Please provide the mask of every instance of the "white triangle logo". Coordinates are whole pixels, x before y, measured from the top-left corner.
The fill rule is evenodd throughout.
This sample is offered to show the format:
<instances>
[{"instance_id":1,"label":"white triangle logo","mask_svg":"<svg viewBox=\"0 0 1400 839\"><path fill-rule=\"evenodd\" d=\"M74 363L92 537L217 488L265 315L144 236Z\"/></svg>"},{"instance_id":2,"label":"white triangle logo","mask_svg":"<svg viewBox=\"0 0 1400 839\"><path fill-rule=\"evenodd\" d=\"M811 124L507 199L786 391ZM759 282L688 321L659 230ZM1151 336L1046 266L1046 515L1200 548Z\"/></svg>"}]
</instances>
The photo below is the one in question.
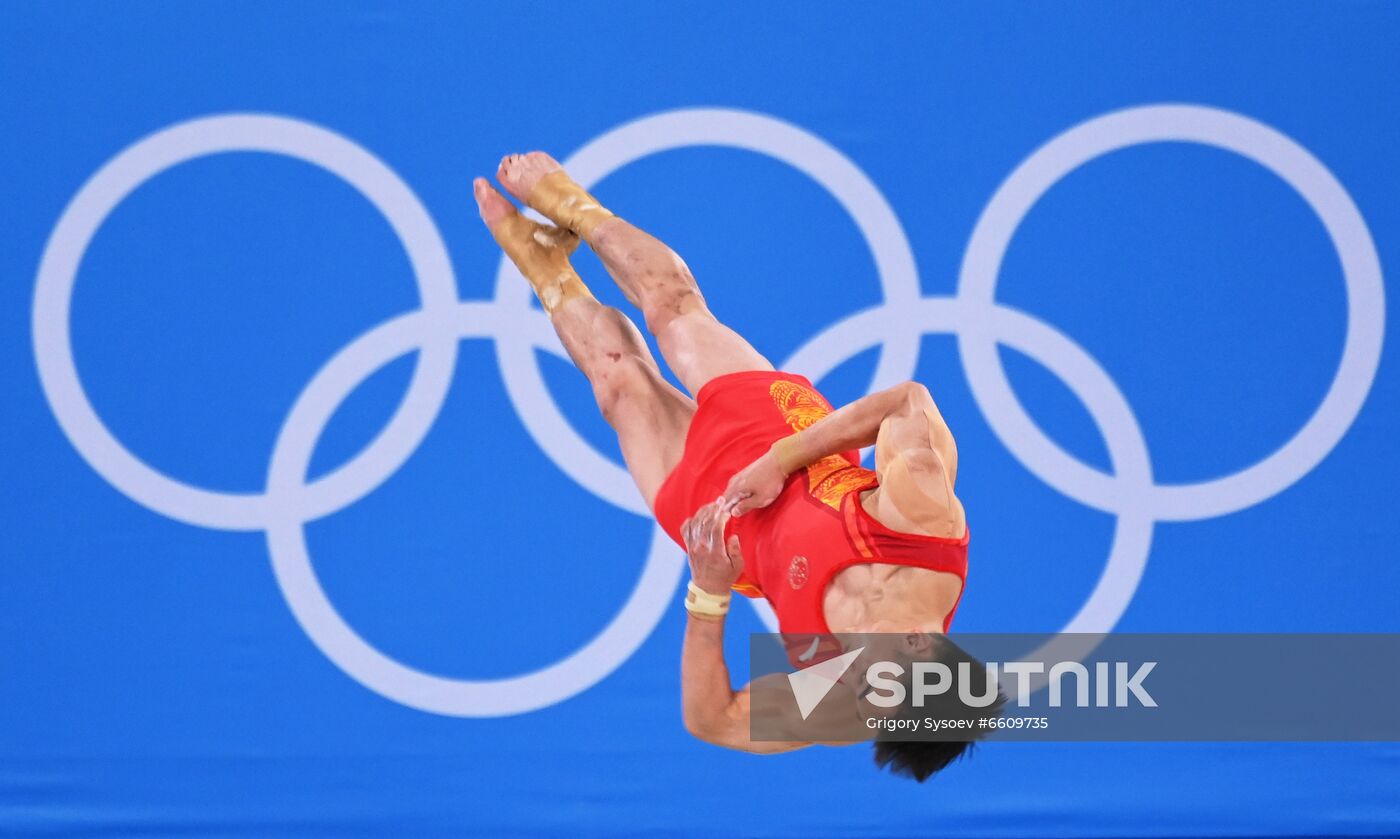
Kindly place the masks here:
<instances>
[{"instance_id":1,"label":"white triangle logo","mask_svg":"<svg viewBox=\"0 0 1400 839\"><path fill-rule=\"evenodd\" d=\"M806 720L810 714L842 676L865 648L861 647L834 658L829 659L812 666L789 674L788 678L802 718Z\"/></svg>"}]
</instances>

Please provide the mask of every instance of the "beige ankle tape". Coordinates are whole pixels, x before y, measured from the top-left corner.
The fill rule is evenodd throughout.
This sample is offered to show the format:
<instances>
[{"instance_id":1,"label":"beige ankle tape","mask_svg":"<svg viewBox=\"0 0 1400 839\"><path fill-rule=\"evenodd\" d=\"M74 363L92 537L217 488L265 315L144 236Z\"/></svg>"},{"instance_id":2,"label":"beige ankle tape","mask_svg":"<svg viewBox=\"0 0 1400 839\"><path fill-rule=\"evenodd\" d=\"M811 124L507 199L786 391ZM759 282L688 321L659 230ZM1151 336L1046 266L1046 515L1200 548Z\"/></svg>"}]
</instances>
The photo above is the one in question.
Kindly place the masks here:
<instances>
[{"instance_id":1,"label":"beige ankle tape","mask_svg":"<svg viewBox=\"0 0 1400 839\"><path fill-rule=\"evenodd\" d=\"M568 228L586 240L590 240L593 232L602 222L614 217L613 213L602 206L599 202L576 183L562 170L555 170L542 177L536 184L529 195L528 204L560 226Z\"/></svg>"},{"instance_id":2,"label":"beige ankle tape","mask_svg":"<svg viewBox=\"0 0 1400 839\"><path fill-rule=\"evenodd\" d=\"M498 223L491 231L498 244L529 282L547 313L551 313L566 301L578 297L593 298L591 292L571 266L569 256L578 246L578 238L569 231L540 225L515 213Z\"/></svg>"}]
</instances>

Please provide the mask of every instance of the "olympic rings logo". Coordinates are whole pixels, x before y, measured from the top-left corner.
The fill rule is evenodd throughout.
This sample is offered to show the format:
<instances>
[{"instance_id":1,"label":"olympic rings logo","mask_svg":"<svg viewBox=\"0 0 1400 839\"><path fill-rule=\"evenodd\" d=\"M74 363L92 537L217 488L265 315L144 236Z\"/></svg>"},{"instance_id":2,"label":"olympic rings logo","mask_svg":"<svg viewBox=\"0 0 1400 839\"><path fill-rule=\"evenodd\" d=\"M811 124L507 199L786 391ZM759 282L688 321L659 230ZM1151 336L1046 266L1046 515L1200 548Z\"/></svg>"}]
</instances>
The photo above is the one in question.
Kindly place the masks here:
<instances>
[{"instance_id":1,"label":"olympic rings logo","mask_svg":"<svg viewBox=\"0 0 1400 839\"><path fill-rule=\"evenodd\" d=\"M569 424L545 386L533 352L538 348L566 357L544 314L530 307L527 286L503 258L492 300L459 300L446 246L428 212L407 185L383 162L341 135L299 120L269 115L220 115L182 122L138 141L102 166L67 205L46 246L37 276L32 335L42 389L63 431L89 465L120 492L165 517L210 529L263 531L281 593L307 635L337 666L366 687L396 702L437 714L480 718L524 713L566 700L606 677L646 640L673 598L683 566L680 554L657 526L645 568L622 610L595 638L561 661L522 676L491 680L450 679L408 667L369 645L339 615L316 578L305 542L305 524L354 504L391 476L416 451L444 403L461 339L493 340L509 398L535 443L581 486L620 508L651 517L624 469L592 448ZM1112 112L1070 128L1034 152L999 187L977 222L964 256L956 295L923 296L906 234L881 192L852 161L811 133L769 116L721 108L664 112L622 125L582 147L564 163L585 189L626 164L657 152L700 144L754 151L789 164L824 186L852 217L874 254L884 302L826 327L780 366L817 380L860 351L882 346L872 386L883 388L913 377L923 334L954 334L975 401L998 438L1032 473L1064 495L1117 517L1109 558L1094 590L1063 632L1110 632L1133 597L1145 567L1155 522L1217 517L1260 503L1306 476L1344 436L1364 403L1377 371L1384 333L1384 293L1379 259L1367 226L1350 196L1324 165L1288 136L1242 115L1198 105L1152 105ZM1178 486L1155 484L1144 437L1124 396L1102 367L1068 336L1030 315L995 302L999 264L1021 220L1047 189L1085 163L1117 149L1163 141L1198 143L1231 151L1268 168L1297 191L1319 216L1339 256L1347 298L1347 333L1335 379L1315 412L1291 439L1267 458L1227 476ZM134 456L109 432L84 392L73 358L68 315L78 268L92 238L110 213L142 183L177 164L208 155L234 151L271 152L317 165L351 184L378 209L403 243L416 278L422 308L393 318L363 333L329 360L303 389L279 431L261 494L221 492L196 487L161 473ZM1113 470L1106 474L1072 457L1041 431L1014 395L998 356L998 344L1015 348L1058 376L1084 404L1106 442ZM311 453L335 410L359 384L384 365L414 350L419 356L409 387L383 430L350 460L322 478L306 481ZM772 612L757 602L761 617L774 628Z\"/></svg>"}]
</instances>

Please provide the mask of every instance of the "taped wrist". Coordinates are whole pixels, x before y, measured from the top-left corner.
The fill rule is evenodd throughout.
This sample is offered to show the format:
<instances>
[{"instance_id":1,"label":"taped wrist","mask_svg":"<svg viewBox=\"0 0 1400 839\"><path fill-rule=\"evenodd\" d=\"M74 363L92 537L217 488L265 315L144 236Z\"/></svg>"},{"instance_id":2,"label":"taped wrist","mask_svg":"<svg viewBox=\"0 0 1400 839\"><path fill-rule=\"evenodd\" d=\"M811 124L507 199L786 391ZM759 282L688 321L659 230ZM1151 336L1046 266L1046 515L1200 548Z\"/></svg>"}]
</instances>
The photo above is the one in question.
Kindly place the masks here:
<instances>
[{"instance_id":1,"label":"taped wrist","mask_svg":"<svg viewBox=\"0 0 1400 839\"><path fill-rule=\"evenodd\" d=\"M770 449L784 475L790 475L806 466L802 459L801 448L801 439L802 431L798 431L773 443Z\"/></svg>"},{"instance_id":2,"label":"taped wrist","mask_svg":"<svg viewBox=\"0 0 1400 839\"><path fill-rule=\"evenodd\" d=\"M687 586L687 595L684 602L685 607L690 613L701 616L714 617L721 617L728 613L731 596L728 592L722 595L714 595L701 588L692 581Z\"/></svg>"},{"instance_id":3,"label":"taped wrist","mask_svg":"<svg viewBox=\"0 0 1400 839\"><path fill-rule=\"evenodd\" d=\"M556 223L571 230L585 240L591 240L592 232L603 222L614 217L613 213L602 206L598 201L575 182L562 170L555 170L542 177L536 184L529 195L528 204Z\"/></svg>"}]
</instances>

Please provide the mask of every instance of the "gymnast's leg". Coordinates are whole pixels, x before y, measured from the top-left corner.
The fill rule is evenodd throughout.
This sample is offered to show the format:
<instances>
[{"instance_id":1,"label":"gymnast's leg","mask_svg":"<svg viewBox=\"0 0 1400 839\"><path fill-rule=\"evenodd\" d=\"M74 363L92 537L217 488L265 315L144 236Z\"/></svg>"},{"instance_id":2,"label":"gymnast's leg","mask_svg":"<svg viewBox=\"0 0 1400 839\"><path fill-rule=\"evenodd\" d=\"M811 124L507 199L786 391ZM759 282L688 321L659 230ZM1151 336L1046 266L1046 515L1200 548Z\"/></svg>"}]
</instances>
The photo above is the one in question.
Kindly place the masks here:
<instances>
[{"instance_id":1,"label":"gymnast's leg","mask_svg":"<svg viewBox=\"0 0 1400 839\"><path fill-rule=\"evenodd\" d=\"M518 214L514 206L483 179L474 181L474 192L482 218L498 243L534 288L572 360L590 381L601 412L617 433L625 462L650 508L660 485L681 458L685 438L695 407L693 401L664 380L641 335L624 313L598 303L567 260L579 241L570 231L538 224Z\"/></svg>"},{"instance_id":2,"label":"gymnast's leg","mask_svg":"<svg viewBox=\"0 0 1400 839\"><path fill-rule=\"evenodd\" d=\"M576 233L594 249L629 301L642 310L648 330L655 336L668 365L692 395L713 377L734 372L774 369L770 362L734 331L720 322L710 311L690 271L682 259L661 241L608 211L570 179L555 160L540 151L509 156L502 161L497 177L508 191L559 225Z\"/></svg>"}]
</instances>

